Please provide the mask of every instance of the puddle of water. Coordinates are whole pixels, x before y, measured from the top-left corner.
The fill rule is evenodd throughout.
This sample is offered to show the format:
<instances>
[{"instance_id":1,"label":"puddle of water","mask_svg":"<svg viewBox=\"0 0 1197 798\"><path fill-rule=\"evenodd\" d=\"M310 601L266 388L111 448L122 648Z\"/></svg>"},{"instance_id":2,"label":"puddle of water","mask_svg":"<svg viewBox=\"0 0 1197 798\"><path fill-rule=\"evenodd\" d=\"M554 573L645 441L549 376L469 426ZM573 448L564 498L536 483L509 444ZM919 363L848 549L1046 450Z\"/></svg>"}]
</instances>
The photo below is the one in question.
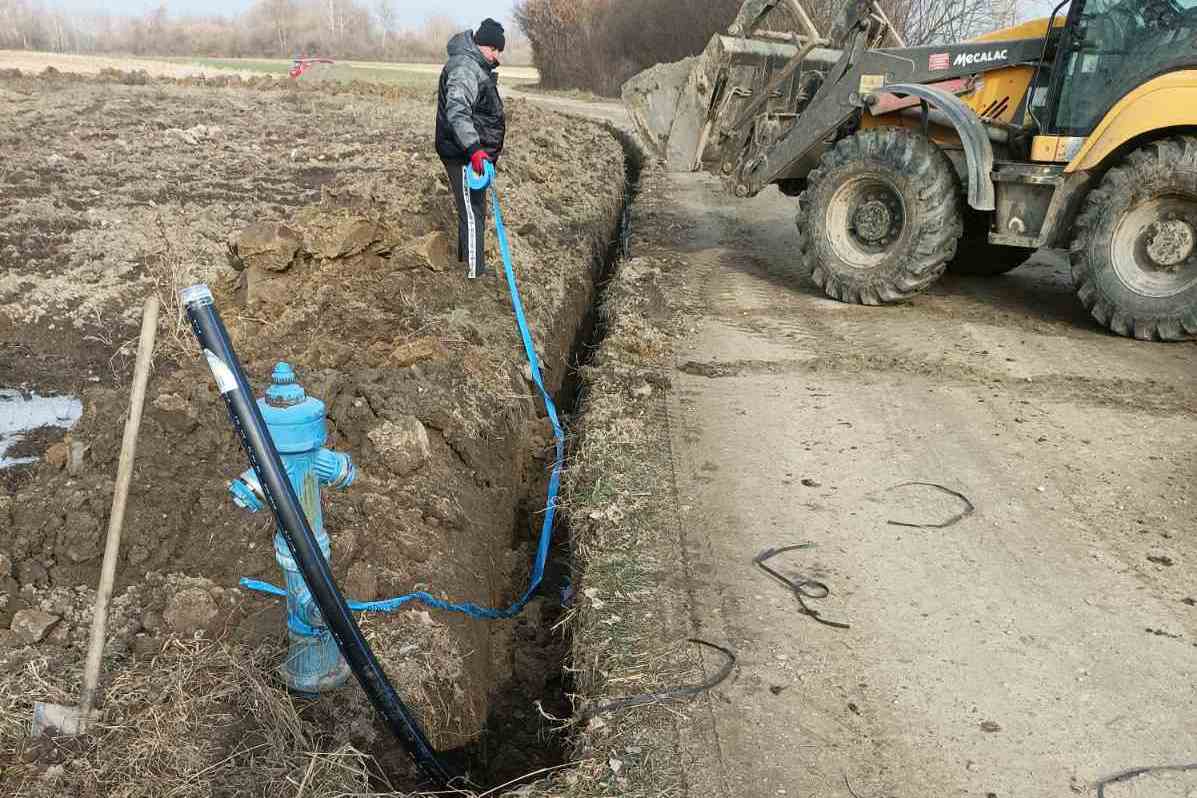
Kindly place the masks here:
<instances>
[{"instance_id":1,"label":"puddle of water","mask_svg":"<svg viewBox=\"0 0 1197 798\"><path fill-rule=\"evenodd\" d=\"M15 458L6 457L6 453L24 438L25 434L44 427L56 427L69 430L81 419L83 407L80 400L73 396L62 396L44 397L34 394L27 395L12 389L0 389L0 470L37 461L37 457Z\"/></svg>"}]
</instances>

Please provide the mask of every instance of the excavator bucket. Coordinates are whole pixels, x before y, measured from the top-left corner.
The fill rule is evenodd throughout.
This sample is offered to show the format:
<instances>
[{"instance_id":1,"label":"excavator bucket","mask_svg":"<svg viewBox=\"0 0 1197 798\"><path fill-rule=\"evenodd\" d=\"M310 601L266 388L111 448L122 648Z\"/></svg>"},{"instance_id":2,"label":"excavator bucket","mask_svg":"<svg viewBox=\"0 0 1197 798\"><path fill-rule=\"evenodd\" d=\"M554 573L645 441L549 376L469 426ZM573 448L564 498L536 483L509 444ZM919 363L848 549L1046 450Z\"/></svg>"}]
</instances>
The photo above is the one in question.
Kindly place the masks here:
<instances>
[{"instance_id":1,"label":"excavator bucket","mask_svg":"<svg viewBox=\"0 0 1197 798\"><path fill-rule=\"evenodd\" d=\"M678 107L681 97L700 58L694 57L677 62L656 65L630 79L622 88L622 99L641 137L642 141L658 159L669 162L668 154L670 138L678 113ZM691 171L695 153L683 154L679 164L670 162L670 169L677 171ZM698 114L690 114L691 124L697 119Z\"/></svg>"},{"instance_id":2,"label":"excavator bucket","mask_svg":"<svg viewBox=\"0 0 1197 798\"><path fill-rule=\"evenodd\" d=\"M622 88L622 99L648 149L671 171L718 170L726 155L724 151L744 115L792 112L802 99L802 70L797 67L825 69L839 60L842 52L828 48L797 0L747 0L727 33L714 36L702 55L673 63L659 64L631 78Z\"/></svg>"}]
</instances>

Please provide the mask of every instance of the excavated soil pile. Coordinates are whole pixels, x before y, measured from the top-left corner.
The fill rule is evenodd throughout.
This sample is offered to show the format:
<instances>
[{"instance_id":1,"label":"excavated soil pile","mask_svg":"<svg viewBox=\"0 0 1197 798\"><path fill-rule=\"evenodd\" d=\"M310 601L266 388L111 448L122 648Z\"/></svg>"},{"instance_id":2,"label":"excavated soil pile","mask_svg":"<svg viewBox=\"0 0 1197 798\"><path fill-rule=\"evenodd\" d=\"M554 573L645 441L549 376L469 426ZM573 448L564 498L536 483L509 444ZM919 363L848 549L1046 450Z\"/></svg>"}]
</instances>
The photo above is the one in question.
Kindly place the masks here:
<instances>
[{"instance_id":1,"label":"excavated soil pile","mask_svg":"<svg viewBox=\"0 0 1197 798\"><path fill-rule=\"evenodd\" d=\"M325 500L335 572L349 596L366 601L423 588L456 599L503 607L523 590L535 540L552 437L526 373L505 285L497 279L468 283L454 257L455 227L446 177L431 147L432 106L428 100L361 86L335 95L284 87L270 91L143 81L112 74L100 80L10 75L0 80L0 151L0 388L80 395L85 415L66 442L46 433L40 464L0 475L0 588L0 784L2 794L157 795L162 784L187 784L179 795L237 794L241 783L256 794L293 794L308 772L355 774L333 788L360 791L371 765L343 744L372 754L395 747L375 726L357 686L288 714L268 668L278 657L283 628L280 604L235 589L240 576L277 580L269 520L233 508L224 485L247 466L214 385L179 314L176 291L200 280L211 285L247 372L260 390L277 360L292 362L309 393L328 403L331 447L353 454L362 474L357 485ZM511 102L509 154L500 165L500 187L528 315L552 387L561 386L574 336L592 301L595 268L618 222L625 184L623 152L607 130ZM403 695L420 711L438 748L466 748L502 771L536 764L502 727L513 695L537 696L552 677L544 663L563 644L547 630L560 602L541 597L518 622L488 624L421 610L365 620L368 634ZM74 701L88 618L112 493L141 301L156 291L166 304L126 524L110 647L107 727L82 741L33 743L24 735L33 700ZM152 728L189 695L187 755L162 755ZM540 722L529 700L513 722L535 731ZM270 757L279 747L322 754ZM383 763L392 777L403 765L399 757ZM293 744L270 742L279 727Z\"/></svg>"}]
</instances>

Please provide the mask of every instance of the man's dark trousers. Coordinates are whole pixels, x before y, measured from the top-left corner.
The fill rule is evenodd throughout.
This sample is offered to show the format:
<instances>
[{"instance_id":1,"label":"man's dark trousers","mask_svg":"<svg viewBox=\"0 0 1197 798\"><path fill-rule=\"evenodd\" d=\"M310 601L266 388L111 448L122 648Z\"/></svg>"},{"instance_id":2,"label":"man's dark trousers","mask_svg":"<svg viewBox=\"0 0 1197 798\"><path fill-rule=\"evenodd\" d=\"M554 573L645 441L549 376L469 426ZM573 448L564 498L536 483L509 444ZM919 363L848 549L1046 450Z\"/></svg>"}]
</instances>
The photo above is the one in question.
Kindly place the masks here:
<instances>
[{"instance_id":1,"label":"man's dark trousers","mask_svg":"<svg viewBox=\"0 0 1197 798\"><path fill-rule=\"evenodd\" d=\"M456 202L459 225L458 246L458 257L460 262L467 265L467 275L471 280L486 273L484 244L487 215L486 204L486 190L473 191L469 188L467 180L472 168L468 162L443 161Z\"/></svg>"}]
</instances>

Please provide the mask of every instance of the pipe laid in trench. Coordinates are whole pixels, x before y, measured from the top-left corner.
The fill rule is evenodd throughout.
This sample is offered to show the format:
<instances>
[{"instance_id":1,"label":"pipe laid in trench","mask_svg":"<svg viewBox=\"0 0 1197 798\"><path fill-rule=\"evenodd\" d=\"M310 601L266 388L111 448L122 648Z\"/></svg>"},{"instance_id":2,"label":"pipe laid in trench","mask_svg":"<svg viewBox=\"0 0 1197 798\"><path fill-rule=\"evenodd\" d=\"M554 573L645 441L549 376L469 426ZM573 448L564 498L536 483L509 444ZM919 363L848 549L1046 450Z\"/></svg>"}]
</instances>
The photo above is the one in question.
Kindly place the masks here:
<instances>
[{"instance_id":1,"label":"pipe laid in trench","mask_svg":"<svg viewBox=\"0 0 1197 798\"><path fill-rule=\"evenodd\" d=\"M202 284L182 291L180 297L197 338L229 411L230 418L293 556L338 647L375 708L388 727L429 778L447 786L451 779L419 724L398 695L361 632L338 586L295 494L230 341L209 289Z\"/></svg>"}]
</instances>

